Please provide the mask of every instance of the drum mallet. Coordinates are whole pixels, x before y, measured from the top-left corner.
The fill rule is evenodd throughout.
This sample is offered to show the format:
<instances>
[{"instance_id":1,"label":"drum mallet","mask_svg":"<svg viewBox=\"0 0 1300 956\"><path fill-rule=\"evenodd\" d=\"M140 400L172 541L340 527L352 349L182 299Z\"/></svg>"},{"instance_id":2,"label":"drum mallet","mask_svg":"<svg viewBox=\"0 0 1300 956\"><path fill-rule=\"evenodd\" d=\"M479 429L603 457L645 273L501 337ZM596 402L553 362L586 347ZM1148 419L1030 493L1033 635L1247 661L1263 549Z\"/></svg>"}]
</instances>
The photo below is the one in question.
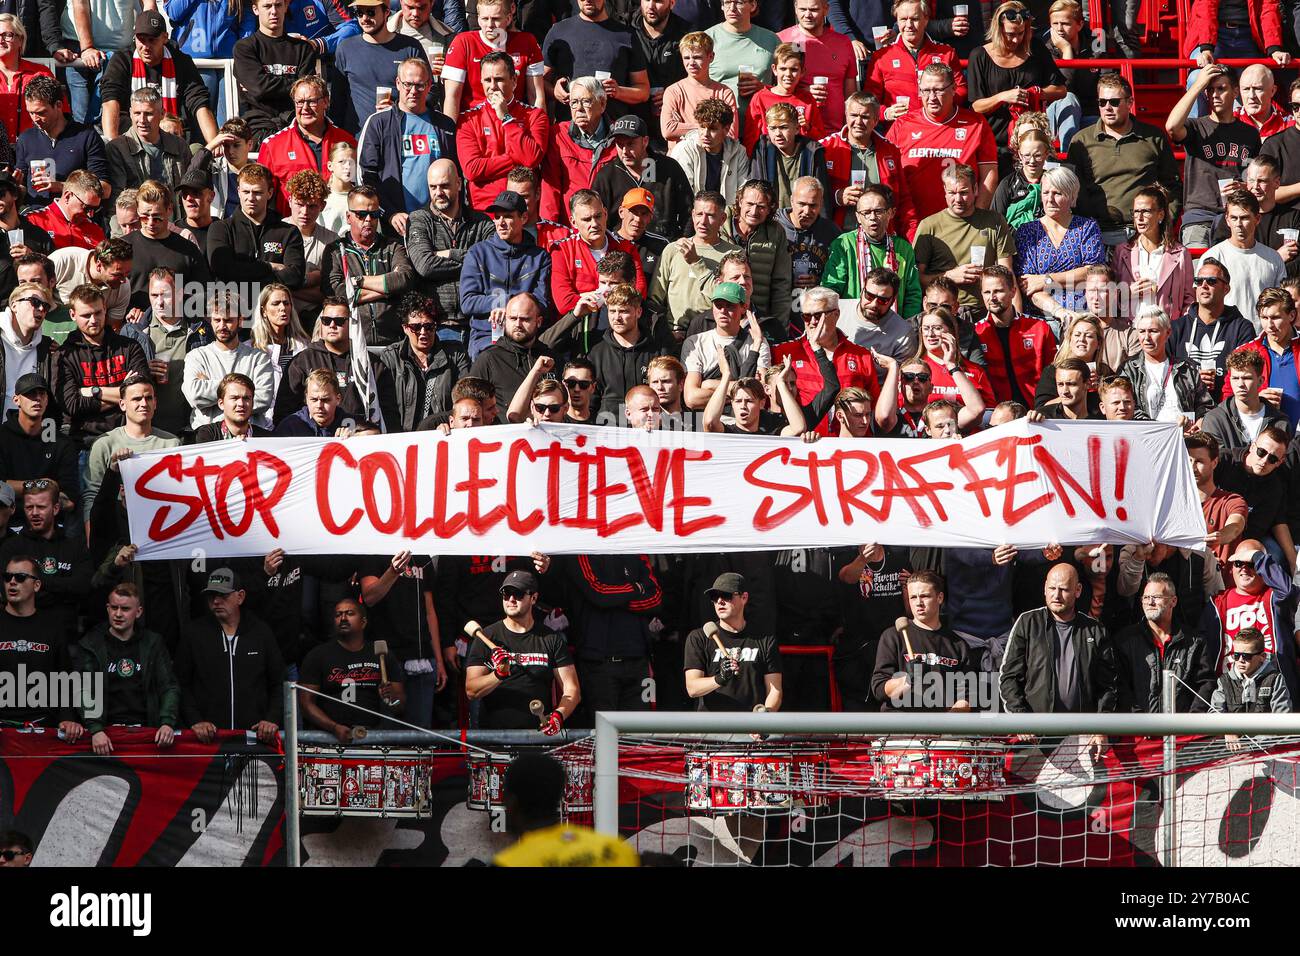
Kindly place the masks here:
<instances>
[{"instance_id":1,"label":"drum mallet","mask_svg":"<svg viewBox=\"0 0 1300 956\"><path fill-rule=\"evenodd\" d=\"M531 713L539 722L539 729L545 725L545 707L542 701L538 699L533 699L528 706Z\"/></svg>"},{"instance_id":2,"label":"drum mallet","mask_svg":"<svg viewBox=\"0 0 1300 956\"><path fill-rule=\"evenodd\" d=\"M367 728L360 725L356 725L351 728L351 738L353 742L364 740L368 734Z\"/></svg>"},{"instance_id":3,"label":"drum mallet","mask_svg":"<svg viewBox=\"0 0 1300 956\"><path fill-rule=\"evenodd\" d=\"M714 641L725 658L731 656L721 640L718 626L715 622L709 621L703 625L702 630L705 636L710 638Z\"/></svg>"},{"instance_id":4,"label":"drum mallet","mask_svg":"<svg viewBox=\"0 0 1300 956\"><path fill-rule=\"evenodd\" d=\"M378 657L381 677L381 684L388 684L389 680L386 668L386 656L388 653L388 646L386 640L376 640L373 645L376 656ZM390 707L397 706L397 701L393 700L385 700L385 704Z\"/></svg>"},{"instance_id":5,"label":"drum mallet","mask_svg":"<svg viewBox=\"0 0 1300 956\"><path fill-rule=\"evenodd\" d=\"M908 633L908 627L911 623L909 617L901 616L896 619L895 626L896 629L904 641L907 653L909 657L914 656L913 650Z\"/></svg>"},{"instance_id":6,"label":"drum mallet","mask_svg":"<svg viewBox=\"0 0 1300 956\"><path fill-rule=\"evenodd\" d=\"M491 650L497 650L497 645L492 642L485 633L477 621L472 620L465 622L464 631L471 639L476 638L480 639Z\"/></svg>"}]
</instances>

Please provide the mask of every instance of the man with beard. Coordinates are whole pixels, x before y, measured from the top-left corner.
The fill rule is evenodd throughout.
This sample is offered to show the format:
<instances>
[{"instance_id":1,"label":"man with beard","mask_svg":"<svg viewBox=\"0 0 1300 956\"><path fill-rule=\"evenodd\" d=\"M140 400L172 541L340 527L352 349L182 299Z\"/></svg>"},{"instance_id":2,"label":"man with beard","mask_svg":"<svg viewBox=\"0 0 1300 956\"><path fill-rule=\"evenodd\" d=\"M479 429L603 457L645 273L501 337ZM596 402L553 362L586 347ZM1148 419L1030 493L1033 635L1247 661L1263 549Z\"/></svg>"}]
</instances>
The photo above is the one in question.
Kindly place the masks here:
<instances>
[{"instance_id":1,"label":"man with beard","mask_svg":"<svg viewBox=\"0 0 1300 956\"><path fill-rule=\"evenodd\" d=\"M1178 602L1174 580L1161 571L1149 576L1142 598L1143 620L1120 631L1115 638L1116 663L1119 676L1119 711L1157 713L1163 711L1163 673L1176 673L1175 712L1205 712L1215 685L1215 649L1209 647L1202 634L1182 628L1173 610Z\"/></svg>"},{"instance_id":2,"label":"man with beard","mask_svg":"<svg viewBox=\"0 0 1300 956\"><path fill-rule=\"evenodd\" d=\"M504 335L506 301L521 294L530 294L543 315L550 307L552 262L550 255L525 235L524 228L527 216L527 200L517 192L506 190L501 192L485 211L492 217L495 234L472 247L466 255L460 278L460 307L469 320L469 354L472 361ZM504 393L506 403L514 392L512 388ZM506 277L504 285L499 277Z\"/></svg>"},{"instance_id":3,"label":"man with beard","mask_svg":"<svg viewBox=\"0 0 1300 956\"><path fill-rule=\"evenodd\" d=\"M366 640L367 611L355 600L347 597L334 606L334 639L311 650L302 663L299 699L309 725L333 734L341 744L352 742L354 726L374 722L377 714L394 713L402 704L405 697L400 666L390 654L376 654L373 642Z\"/></svg>"},{"instance_id":4,"label":"man with beard","mask_svg":"<svg viewBox=\"0 0 1300 956\"><path fill-rule=\"evenodd\" d=\"M537 337L543 320L543 308L531 294L524 292L511 297L505 307L502 323L503 333L500 339L490 347L483 350L470 368L470 376L482 378L491 383L495 389L498 414L504 421L508 411L510 400L540 356L555 357L551 350L539 342Z\"/></svg>"}]
</instances>

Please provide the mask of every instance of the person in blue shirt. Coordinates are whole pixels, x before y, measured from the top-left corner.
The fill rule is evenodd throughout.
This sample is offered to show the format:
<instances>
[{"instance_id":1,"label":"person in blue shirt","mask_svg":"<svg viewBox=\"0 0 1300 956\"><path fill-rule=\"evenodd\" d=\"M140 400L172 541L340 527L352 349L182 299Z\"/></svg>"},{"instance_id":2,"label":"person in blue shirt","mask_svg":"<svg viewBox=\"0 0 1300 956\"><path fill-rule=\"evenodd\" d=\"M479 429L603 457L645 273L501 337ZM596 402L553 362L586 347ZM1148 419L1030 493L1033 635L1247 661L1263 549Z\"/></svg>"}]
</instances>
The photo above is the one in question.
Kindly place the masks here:
<instances>
[{"instance_id":1,"label":"person in blue shirt","mask_svg":"<svg viewBox=\"0 0 1300 956\"><path fill-rule=\"evenodd\" d=\"M381 105L379 91L383 88L394 91L397 69L406 58L417 57L427 60L423 48L415 38L396 33L387 27L388 9L386 0L353 0L352 7L361 29L361 35L348 37L338 44L335 56L335 66L339 75L332 102L335 123L345 129L358 130Z\"/></svg>"},{"instance_id":2,"label":"person in blue shirt","mask_svg":"<svg viewBox=\"0 0 1300 956\"><path fill-rule=\"evenodd\" d=\"M358 34L361 29L352 12L348 10L345 0L291 0L286 27L289 35L311 41L321 55L335 53L342 40Z\"/></svg>"},{"instance_id":3,"label":"person in blue shirt","mask_svg":"<svg viewBox=\"0 0 1300 956\"><path fill-rule=\"evenodd\" d=\"M182 52L195 59L232 59L235 41L256 31L257 21L250 4L237 0L164 0L163 11L173 28L172 39ZM224 70L211 68L200 68L199 73L207 90L215 112L215 122L218 127L226 122L227 114L223 84Z\"/></svg>"},{"instance_id":4,"label":"person in blue shirt","mask_svg":"<svg viewBox=\"0 0 1300 956\"><path fill-rule=\"evenodd\" d=\"M426 108L431 75L427 61L413 56L403 62L397 72L397 108L373 113L360 133L358 150L362 181L378 189L385 219L396 234L405 238L409 214L429 205L428 170L440 158L456 159L456 124L444 115Z\"/></svg>"}]
</instances>

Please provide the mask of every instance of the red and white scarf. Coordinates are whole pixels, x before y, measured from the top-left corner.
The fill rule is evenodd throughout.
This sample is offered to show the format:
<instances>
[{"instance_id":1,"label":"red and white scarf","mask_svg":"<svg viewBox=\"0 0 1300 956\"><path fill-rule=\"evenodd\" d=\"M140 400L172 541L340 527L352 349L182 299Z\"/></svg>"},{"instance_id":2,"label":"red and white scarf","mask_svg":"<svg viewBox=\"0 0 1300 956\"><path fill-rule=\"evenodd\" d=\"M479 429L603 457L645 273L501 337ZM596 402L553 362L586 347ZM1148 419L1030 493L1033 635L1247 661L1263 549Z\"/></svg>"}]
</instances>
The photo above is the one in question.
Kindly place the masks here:
<instances>
[{"instance_id":1,"label":"red and white scarf","mask_svg":"<svg viewBox=\"0 0 1300 956\"><path fill-rule=\"evenodd\" d=\"M859 227L857 234L857 253L859 277L859 290L865 289L867 275L875 268L871 253L871 243L864 229ZM883 244L885 249L883 266L900 275L897 255L894 248L893 235L886 234Z\"/></svg>"},{"instance_id":2,"label":"red and white scarf","mask_svg":"<svg viewBox=\"0 0 1300 956\"><path fill-rule=\"evenodd\" d=\"M164 114L179 115L177 108L177 90L175 64L170 50L164 46L164 58L161 67L161 81L160 92ZM132 92L147 86L153 86L147 78L147 66L137 55L132 56Z\"/></svg>"}]
</instances>

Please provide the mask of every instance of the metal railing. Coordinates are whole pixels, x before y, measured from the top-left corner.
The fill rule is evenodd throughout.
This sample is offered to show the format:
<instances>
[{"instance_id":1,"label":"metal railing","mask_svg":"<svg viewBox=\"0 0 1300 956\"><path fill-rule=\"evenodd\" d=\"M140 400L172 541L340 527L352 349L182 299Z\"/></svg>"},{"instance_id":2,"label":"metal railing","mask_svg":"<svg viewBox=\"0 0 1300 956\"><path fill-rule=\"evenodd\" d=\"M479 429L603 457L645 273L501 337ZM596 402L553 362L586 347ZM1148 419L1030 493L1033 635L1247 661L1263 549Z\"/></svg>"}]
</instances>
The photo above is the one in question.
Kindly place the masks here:
<instances>
[{"instance_id":1,"label":"metal railing","mask_svg":"<svg viewBox=\"0 0 1300 956\"><path fill-rule=\"evenodd\" d=\"M239 114L237 84L233 72L233 60L213 58L197 58L192 61L199 70L221 70L223 74L222 79L222 86L226 107L226 116L231 119ZM53 58L29 58L29 62L37 63L46 67L53 73L60 66L67 67L71 64L58 64Z\"/></svg>"}]
</instances>

